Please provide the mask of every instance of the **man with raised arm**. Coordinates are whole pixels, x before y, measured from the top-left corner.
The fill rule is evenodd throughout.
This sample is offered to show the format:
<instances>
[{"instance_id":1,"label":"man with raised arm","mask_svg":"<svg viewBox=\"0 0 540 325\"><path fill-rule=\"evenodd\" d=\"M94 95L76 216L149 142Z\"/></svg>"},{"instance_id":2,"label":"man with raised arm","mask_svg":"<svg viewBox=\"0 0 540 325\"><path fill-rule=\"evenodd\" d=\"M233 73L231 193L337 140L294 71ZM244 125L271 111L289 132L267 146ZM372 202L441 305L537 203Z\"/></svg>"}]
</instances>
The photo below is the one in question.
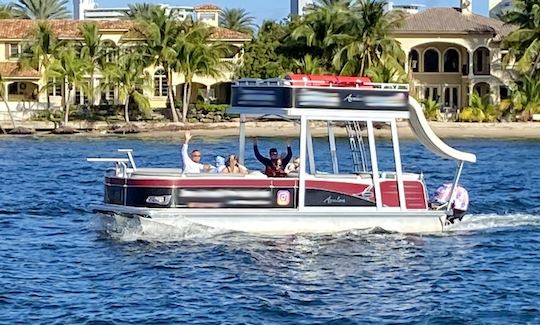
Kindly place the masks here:
<instances>
[{"instance_id":1,"label":"man with raised arm","mask_svg":"<svg viewBox=\"0 0 540 325\"><path fill-rule=\"evenodd\" d=\"M254 153L256 157L265 167L265 174L270 177L282 177L287 175L284 171L284 167L288 164L292 157L292 150L290 144L291 143L287 143L287 154L284 158L280 159L278 152L276 148L271 148L269 151L270 159L262 156L259 152L257 142L257 138L254 138L253 141L254 149Z\"/></svg>"},{"instance_id":2,"label":"man with raised arm","mask_svg":"<svg viewBox=\"0 0 540 325\"><path fill-rule=\"evenodd\" d=\"M183 173L197 173L206 172L210 171L212 167L209 165L200 163L201 157L201 152L196 149L191 152L191 155L188 155L188 145L190 140L192 136L190 131L185 131L185 141L182 148Z\"/></svg>"}]
</instances>

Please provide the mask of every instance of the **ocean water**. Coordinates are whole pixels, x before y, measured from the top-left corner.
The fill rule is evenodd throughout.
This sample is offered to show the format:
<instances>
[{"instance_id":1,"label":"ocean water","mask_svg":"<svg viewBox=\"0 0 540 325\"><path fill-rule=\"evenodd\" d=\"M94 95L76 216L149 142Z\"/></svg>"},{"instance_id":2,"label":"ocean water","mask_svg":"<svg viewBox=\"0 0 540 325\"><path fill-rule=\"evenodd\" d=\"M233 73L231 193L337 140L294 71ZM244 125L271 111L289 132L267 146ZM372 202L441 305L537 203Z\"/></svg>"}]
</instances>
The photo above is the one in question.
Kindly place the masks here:
<instances>
[{"instance_id":1,"label":"ocean water","mask_svg":"<svg viewBox=\"0 0 540 325\"><path fill-rule=\"evenodd\" d=\"M180 166L180 141L97 138L16 138L0 137L0 324L49 324L237 324L540 324L540 141L510 140L448 140L451 146L478 154L478 163L465 165L461 182L471 195L470 214L449 232L429 235L393 234L367 230L356 230L326 235L263 236L187 227L174 234L150 236L132 233L115 236L101 232L88 205L102 200L102 176L108 165L87 163L85 157L117 155L116 148L133 148L139 166ZM429 190L433 191L441 183L452 179L456 165L452 162L439 159L414 142L405 140L401 145L405 170L424 173ZM201 148L205 161L213 162L213 155L237 152L235 138L196 139L191 147ZM382 140L377 148L383 168L394 163L386 152L390 145ZM280 139L259 139L261 150L274 146L283 151L286 144ZM328 155L327 145L317 138L315 145L317 160L325 160ZM339 159L343 171L350 166L350 157L343 153ZM247 166L259 168L249 151ZM329 170L328 163L319 163L316 169ZM341 138L337 148L344 149L348 143Z\"/></svg>"}]
</instances>

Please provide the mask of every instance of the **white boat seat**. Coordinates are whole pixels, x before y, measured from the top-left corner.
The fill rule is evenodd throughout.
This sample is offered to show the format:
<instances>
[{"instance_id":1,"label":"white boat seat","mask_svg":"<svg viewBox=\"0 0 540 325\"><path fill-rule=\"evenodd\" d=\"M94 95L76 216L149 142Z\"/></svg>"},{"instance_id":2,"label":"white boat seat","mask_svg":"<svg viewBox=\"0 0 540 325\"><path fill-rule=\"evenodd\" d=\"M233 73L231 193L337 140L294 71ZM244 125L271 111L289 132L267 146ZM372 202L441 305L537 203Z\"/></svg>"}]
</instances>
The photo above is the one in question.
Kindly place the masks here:
<instances>
[{"instance_id":1,"label":"white boat seat","mask_svg":"<svg viewBox=\"0 0 540 325\"><path fill-rule=\"evenodd\" d=\"M366 179L371 179L371 174L369 173L349 174L342 174L322 173L316 173L315 175L314 173L315 178L320 178L341 179L359 179L357 178Z\"/></svg>"},{"instance_id":2,"label":"white boat seat","mask_svg":"<svg viewBox=\"0 0 540 325\"><path fill-rule=\"evenodd\" d=\"M157 176L161 177L165 176L176 177L181 177L182 175L182 169L178 168L139 168L134 171L131 174L132 177L148 177Z\"/></svg>"},{"instance_id":3,"label":"white boat seat","mask_svg":"<svg viewBox=\"0 0 540 325\"><path fill-rule=\"evenodd\" d=\"M242 177L246 176L244 174L234 173L226 173L228 174L220 173L187 173L183 176L190 178L218 178L237 177Z\"/></svg>"}]
</instances>

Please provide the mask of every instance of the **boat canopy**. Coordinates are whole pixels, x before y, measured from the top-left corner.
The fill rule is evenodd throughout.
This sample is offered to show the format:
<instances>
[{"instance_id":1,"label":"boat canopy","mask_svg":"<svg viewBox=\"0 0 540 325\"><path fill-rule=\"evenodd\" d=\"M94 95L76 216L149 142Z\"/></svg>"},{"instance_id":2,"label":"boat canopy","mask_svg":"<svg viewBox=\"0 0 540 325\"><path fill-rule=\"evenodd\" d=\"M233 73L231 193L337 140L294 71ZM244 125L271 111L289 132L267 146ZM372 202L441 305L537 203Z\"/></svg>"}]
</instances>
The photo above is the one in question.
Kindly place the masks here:
<instances>
[{"instance_id":1,"label":"boat canopy","mask_svg":"<svg viewBox=\"0 0 540 325\"><path fill-rule=\"evenodd\" d=\"M239 114L244 118L248 116L260 117L275 115L290 119L298 119L304 117L312 120L341 121L367 120L376 121L394 121L398 119L408 119L412 130L422 144L434 153L442 157L461 161L476 162L476 156L470 153L462 152L447 145L433 132L424 116L422 107L415 99L409 96L409 88L407 84L373 83L366 77L343 77L339 76L291 74L284 78L266 79L241 79L235 82L232 87L230 113Z\"/></svg>"}]
</instances>

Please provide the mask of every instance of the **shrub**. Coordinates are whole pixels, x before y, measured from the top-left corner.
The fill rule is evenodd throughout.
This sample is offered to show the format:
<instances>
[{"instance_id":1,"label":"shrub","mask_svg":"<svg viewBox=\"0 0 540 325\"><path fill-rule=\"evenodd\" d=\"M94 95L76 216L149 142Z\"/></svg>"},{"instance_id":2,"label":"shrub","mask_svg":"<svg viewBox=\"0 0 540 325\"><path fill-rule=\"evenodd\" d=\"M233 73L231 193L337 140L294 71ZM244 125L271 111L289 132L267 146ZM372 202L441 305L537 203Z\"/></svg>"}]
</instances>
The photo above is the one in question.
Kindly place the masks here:
<instances>
[{"instance_id":1,"label":"shrub","mask_svg":"<svg viewBox=\"0 0 540 325\"><path fill-rule=\"evenodd\" d=\"M424 114L427 120L434 121L438 121L440 117L440 104L434 100L430 99L427 99L422 102L424 110Z\"/></svg>"},{"instance_id":2,"label":"shrub","mask_svg":"<svg viewBox=\"0 0 540 325\"><path fill-rule=\"evenodd\" d=\"M202 102L196 104L197 110L200 110L205 113L212 112L217 112L226 113L227 109L229 108L229 104L214 104Z\"/></svg>"}]
</instances>

